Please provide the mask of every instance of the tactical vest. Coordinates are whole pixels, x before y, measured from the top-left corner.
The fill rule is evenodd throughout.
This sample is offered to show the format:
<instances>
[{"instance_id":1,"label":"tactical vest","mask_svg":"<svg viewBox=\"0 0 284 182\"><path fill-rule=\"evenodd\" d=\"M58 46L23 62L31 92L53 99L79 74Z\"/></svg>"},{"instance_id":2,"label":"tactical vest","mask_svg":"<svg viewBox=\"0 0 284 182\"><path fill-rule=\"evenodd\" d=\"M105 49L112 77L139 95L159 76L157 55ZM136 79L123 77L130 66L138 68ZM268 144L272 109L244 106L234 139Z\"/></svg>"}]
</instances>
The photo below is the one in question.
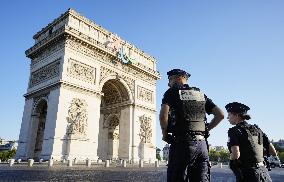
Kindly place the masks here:
<instances>
[{"instance_id":1,"label":"tactical vest","mask_svg":"<svg viewBox=\"0 0 284 182\"><path fill-rule=\"evenodd\" d=\"M182 87L181 87L176 91L178 95L177 98L177 108L174 108L174 110L176 121L176 133L181 135L185 133L196 133L203 134L205 131L205 121L206 117L205 104L205 100L206 102L205 96L198 88L190 87L187 84Z\"/></svg>"},{"instance_id":2,"label":"tactical vest","mask_svg":"<svg viewBox=\"0 0 284 182\"><path fill-rule=\"evenodd\" d=\"M244 124L239 126L244 129L246 131L248 138L247 138L249 145L250 146L241 146L244 147L249 147L244 151L248 151L249 152L244 152L241 147L240 149L241 151L241 158L243 163L248 163L248 165L256 163L263 162L263 134L261 130L259 129L257 125Z\"/></svg>"}]
</instances>

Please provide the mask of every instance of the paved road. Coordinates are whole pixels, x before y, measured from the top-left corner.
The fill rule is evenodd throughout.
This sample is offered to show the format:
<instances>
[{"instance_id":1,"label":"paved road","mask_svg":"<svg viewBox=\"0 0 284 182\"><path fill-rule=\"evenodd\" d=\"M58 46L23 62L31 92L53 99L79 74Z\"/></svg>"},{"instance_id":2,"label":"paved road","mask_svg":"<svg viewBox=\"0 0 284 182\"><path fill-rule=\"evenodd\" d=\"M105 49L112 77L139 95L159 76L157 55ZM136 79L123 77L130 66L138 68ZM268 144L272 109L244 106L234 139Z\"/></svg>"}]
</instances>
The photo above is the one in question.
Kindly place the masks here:
<instances>
[{"instance_id":1,"label":"paved road","mask_svg":"<svg viewBox=\"0 0 284 182\"><path fill-rule=\"evenodd\" d=\"M39 165L29 168L24 165L17 165L10 167L0 164L0 181L84 181L113 182L161 182L166 181L166 167L162 167L156 168L151 166L147 166L143 168L139 168L136 166L124 168L116 166L116 167L105 168L101 166L93 166L90 168L84 167L83 165L79 165L72 167L68 167L59 165L49 168L43 165ZM217 167L212 167L211 178L213 182L234 182L235 180L233 174L226 166L221 169ZM280 169L276 168L269 172L274 182L284 182L284 168Z\"/></svg>"}]
</instances>

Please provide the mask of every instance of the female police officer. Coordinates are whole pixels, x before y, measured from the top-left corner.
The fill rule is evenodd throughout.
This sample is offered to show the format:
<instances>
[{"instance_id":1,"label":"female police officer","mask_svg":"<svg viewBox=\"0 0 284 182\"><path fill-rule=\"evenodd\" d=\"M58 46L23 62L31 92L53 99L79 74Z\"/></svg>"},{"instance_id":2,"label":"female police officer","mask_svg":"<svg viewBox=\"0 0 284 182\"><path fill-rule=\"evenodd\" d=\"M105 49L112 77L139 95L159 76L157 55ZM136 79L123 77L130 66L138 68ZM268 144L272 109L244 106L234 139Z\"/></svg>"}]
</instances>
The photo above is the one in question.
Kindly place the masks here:
<instances>
[{"instance_id":1,"label":"female police officer","mask_svg":"<svg viewBox=\"0 0 284 182\"><path fill-rule=\"evenodd\" d=\"M164 95L161 108L160 117L160 121L163 137L164 140L171 144L169 155L169 161L167 173L167 181L172 182L188 181L193 182L205 182L210 180L210 177L208 163L209 163L208 154L205 138L205 126L206 114L213 114L214 117L208 126L208 131L216 126L217 126L224 117L223 112L208 98L197 88L191 87L187 84L187 79L191 75L181 69L173 69L167 73L169 80L169 88ZM168 141L168 133L172 133L173 137L172 141ZM168 113L170 112L173 119L169 122ZM168 124L171 124L171 132L169 131Z\"/></svg>"},{"instance_id":2,"label":"female police officer","mask_svg":"<svg viewBox=\"0 0 284 182\"><path fill-rule=\"evenodd\" d=\"M265 166L264 167L263 149L267 149L267 152L275 156L277 155L276 151L274 147L268 139L267 135L263 133L259 127L255 125L248 124L245 120L249 120L251 117L246 112L251 109L243 104L237 102L233 102L226 105L225 107L228 113L228 119L231 125L236 125L229 129L228 132L229 141L228 142L228 147L231 154L230 157L230 167L236 176L237 181L246 182L272 181Z\"/></svg>"}]
</instances>

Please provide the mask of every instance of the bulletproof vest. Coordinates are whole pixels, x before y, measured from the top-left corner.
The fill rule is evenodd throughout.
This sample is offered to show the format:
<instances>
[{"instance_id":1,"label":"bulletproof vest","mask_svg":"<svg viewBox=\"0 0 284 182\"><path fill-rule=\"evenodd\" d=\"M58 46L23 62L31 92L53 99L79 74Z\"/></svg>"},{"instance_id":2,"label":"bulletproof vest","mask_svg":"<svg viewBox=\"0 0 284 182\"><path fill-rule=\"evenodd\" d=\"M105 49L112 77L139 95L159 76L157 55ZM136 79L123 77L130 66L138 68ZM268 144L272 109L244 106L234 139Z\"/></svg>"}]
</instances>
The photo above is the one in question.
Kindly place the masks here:
<instances>
[{"instance_id":1,"label":"bulletproof vest","mask_svg":"<svg viewBox=\"0 0 284 182\"><path fill-rule=\"evenodd\" d=\"M243 152L241 147L240 151L241 149L241 158L244 159L243 163L256 163L263 162L263 134L261 130L259 129L257 125L244 124L239 126L245 130L247 134L248 146L243 146L243 147L247 147ZM244 151L246 151L248 152L244 152Z\"/></svg>"},{"instance_id":2,"label":"bulletproof vest","mask_svg":"<svg viewBox=\"0 0 284 182\"><path fill-rule=\"evenodd\" d=\"M204 122L206 117L205 104L205 96L199 89L194 87L189 87L186 83L183 87L179 87L176 92L177 92L177 108L174 108L174 110L176 121L176 127L178 134L187 133L204 133L205 131L205 122Z\"/></svg>"}]
</instances>

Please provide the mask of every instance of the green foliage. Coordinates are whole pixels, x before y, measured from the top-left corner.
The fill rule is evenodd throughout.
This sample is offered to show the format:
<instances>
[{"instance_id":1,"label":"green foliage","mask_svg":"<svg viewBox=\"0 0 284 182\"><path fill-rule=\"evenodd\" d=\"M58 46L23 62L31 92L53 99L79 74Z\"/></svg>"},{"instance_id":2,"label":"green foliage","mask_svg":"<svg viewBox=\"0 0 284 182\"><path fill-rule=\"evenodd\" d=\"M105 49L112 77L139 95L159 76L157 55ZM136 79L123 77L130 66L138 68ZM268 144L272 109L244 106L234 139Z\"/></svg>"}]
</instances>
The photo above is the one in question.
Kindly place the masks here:
<instances>
[{"instance_id":1,"label":"green foliage","mask_svg":"<svg viewBox=\"0 0 284 182\"><path fill-rule=\"evenodd\" d=\"M219 152L216 151L216 149L212 149L209 151L209 155L210 161L218 161L218 160L220 156Z\"/></svg>"},{"instance_id":2,"label":"green foliage","mask_svg":"<svg viewBox=\"0 0 284 182\"><path fill-rule=\"evenodd\" d=\"M228 150L224 149L220 150L222 151L219 151L220 158L220 162L229 162L230 156L230 154Z\"/></svg>"},{"instance_id":3,"label":"green foliage","mask_svg":"<svg viewBox=\"0 0 284 182\"><path fill-rule=\"evenodd\" d=\"M273 144L276 150L276 151L280 152L284 152L284 149L279 147L277 144Z\"/></svg>"},{"instance_id":4,"label":"green foliage","mask_svg":"<svg viewBox=\"0 0 284 182\"><path fill-rule=\"evenodd\" d=\"M282 164L283 162L284 164L284 152L279 152L279 158Z\"/></svg>"},{"instance_id":5,"label":"green foliage","mask_svg":"<svg viewBox=\"0 0 284 182\"><path fill-rule=\"evenodd\" d=\"M8 161L6 160L11 159L15 156L16 152L16 149L12 149L12 150L5 152L0 152L0 160L3 161Z\"/></svg>"},{"instance_id":6,"label":"green foliage","mask_svg":"<svg viewBox=\"0 0 284 182\"><path fill-rule=\"evenodd\" d=\"M210 161L217 162L228 162L230 157L230 154L228 150L224 149L220 150L221 151L216 151L216 149L212 149L209 151L209 155Z\"/></svg>"}]
</instances>

